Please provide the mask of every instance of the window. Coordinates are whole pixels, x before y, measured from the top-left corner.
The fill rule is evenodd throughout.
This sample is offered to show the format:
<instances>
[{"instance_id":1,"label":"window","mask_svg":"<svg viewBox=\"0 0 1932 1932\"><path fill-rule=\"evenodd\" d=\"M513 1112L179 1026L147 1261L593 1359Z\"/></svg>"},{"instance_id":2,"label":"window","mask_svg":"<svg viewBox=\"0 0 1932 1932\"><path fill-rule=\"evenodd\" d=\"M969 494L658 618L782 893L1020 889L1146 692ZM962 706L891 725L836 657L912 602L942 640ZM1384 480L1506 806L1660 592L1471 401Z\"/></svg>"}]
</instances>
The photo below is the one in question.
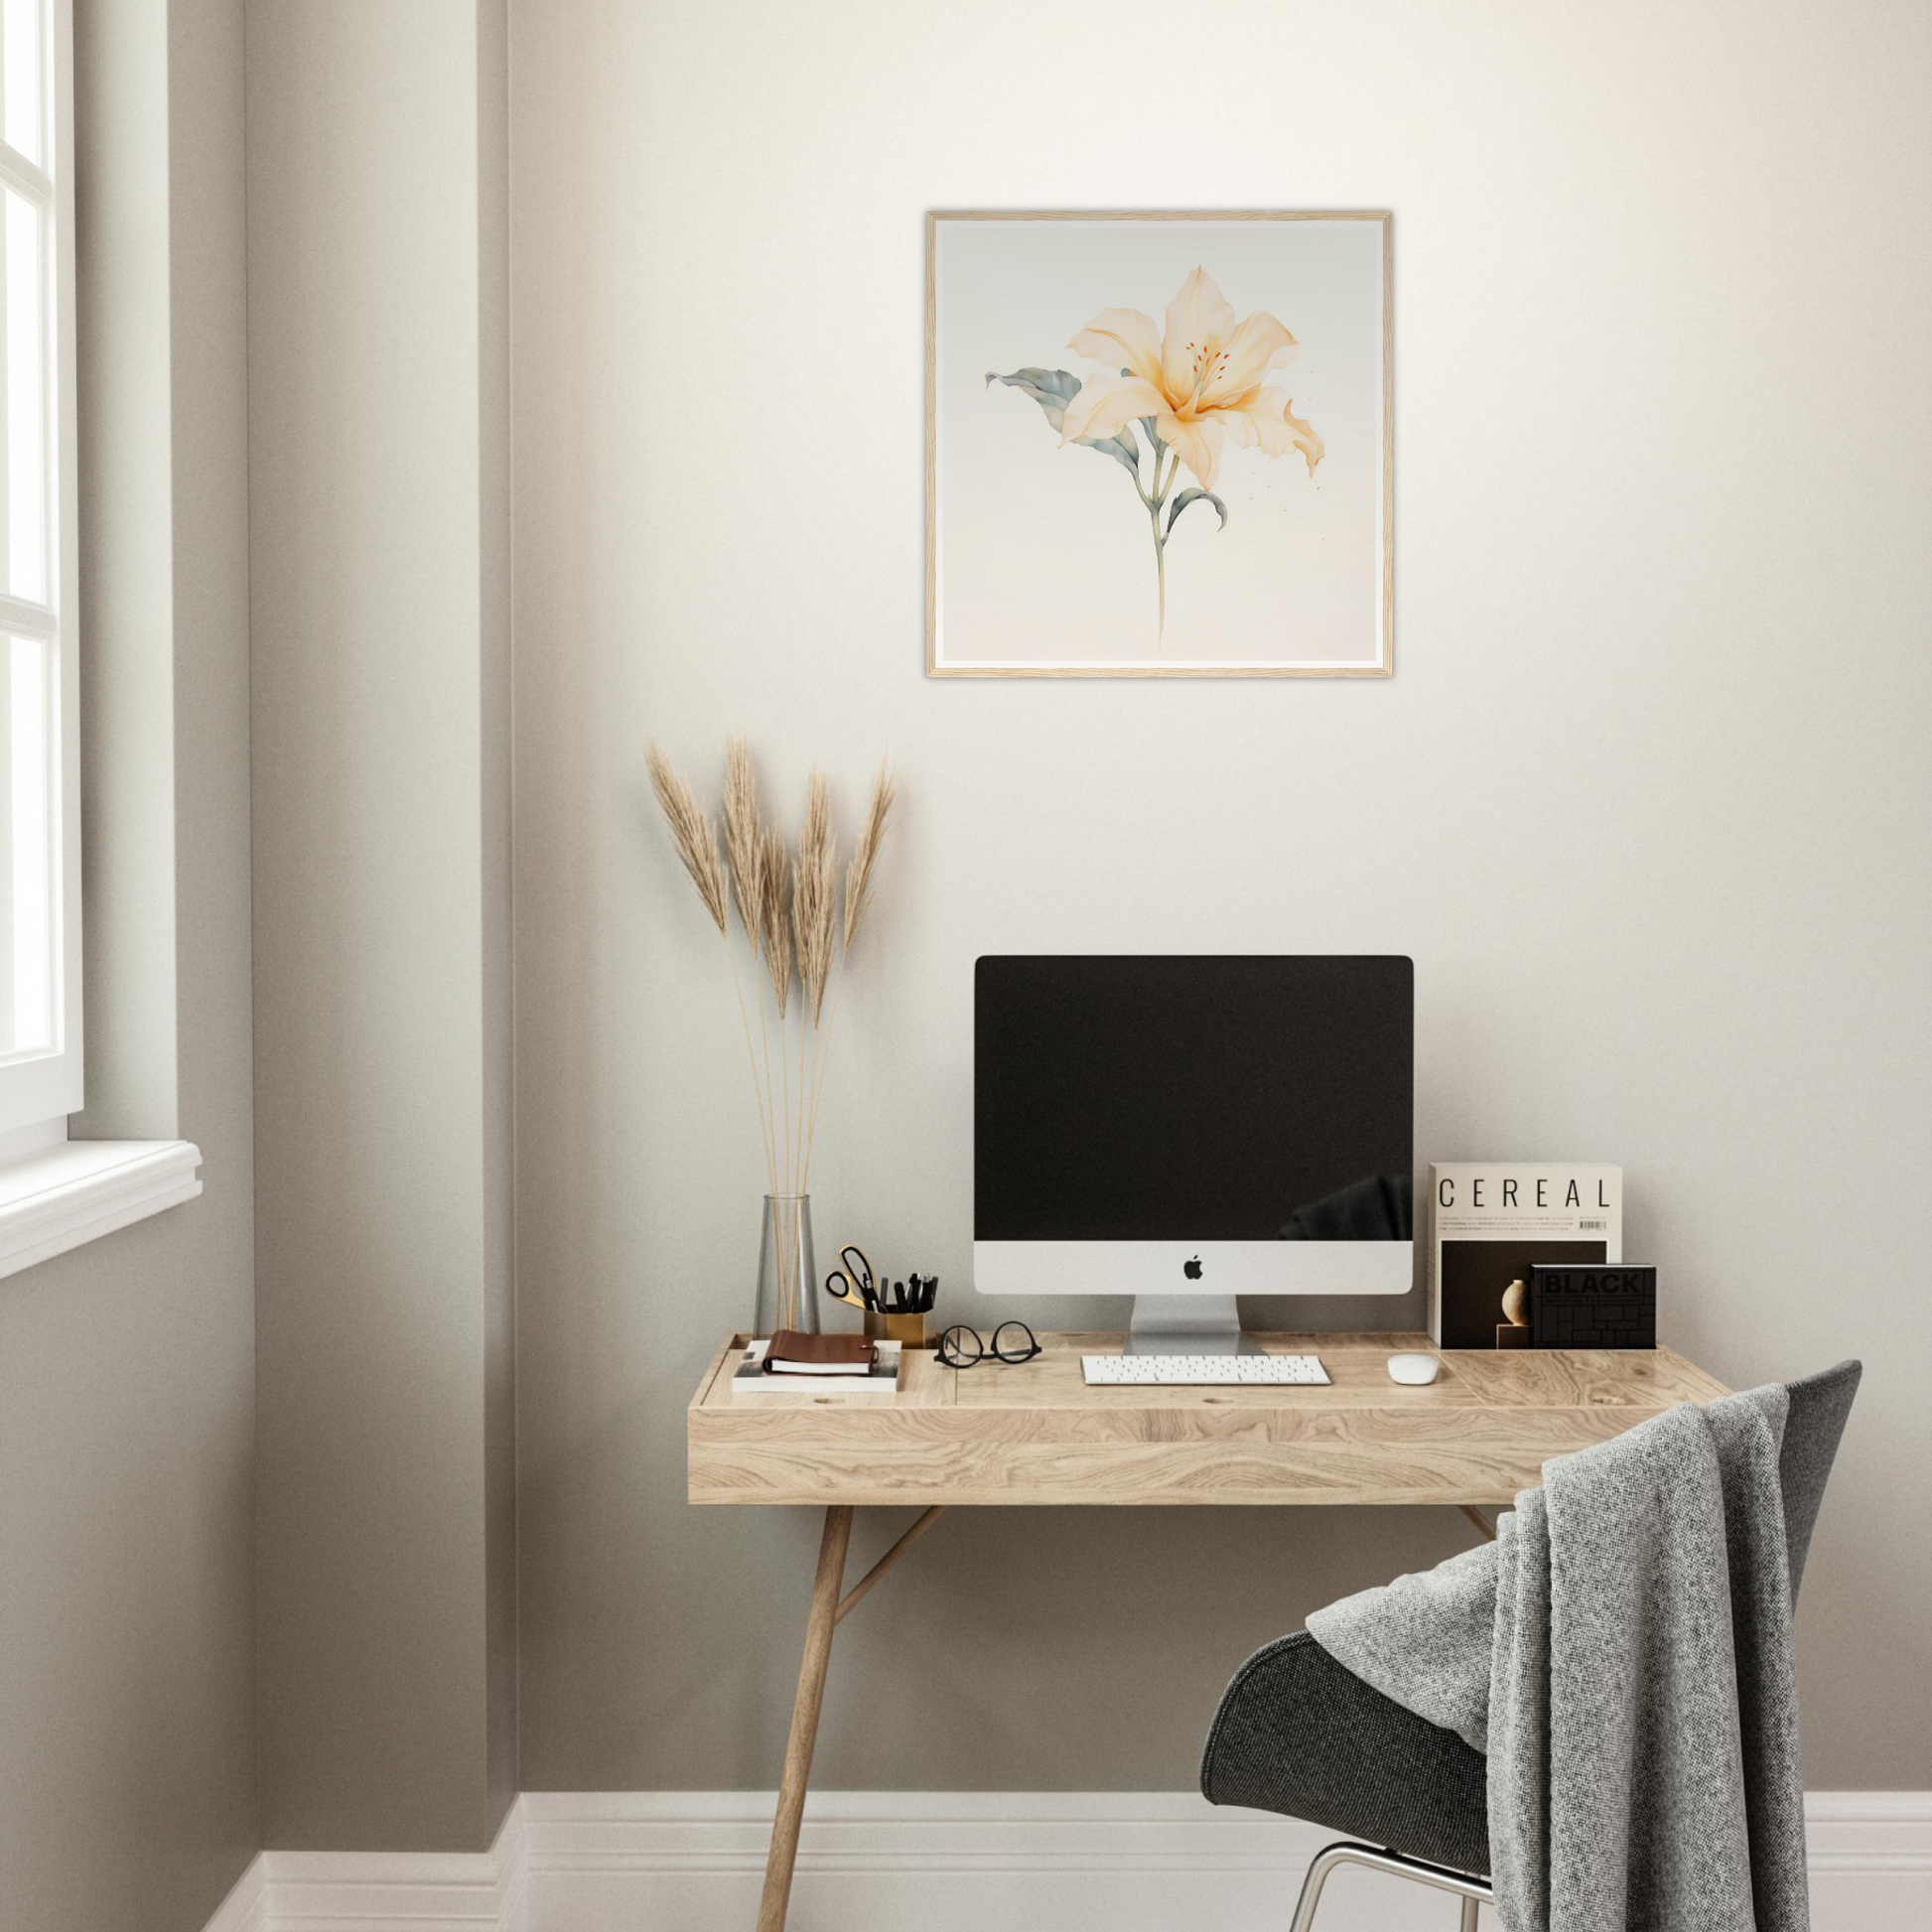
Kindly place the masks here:
<instances>
[{"instance_id":1,"label":"window","mask_svg":"<svg viewBox=\"0 0 1932 1932\"><path fill-rule=\"evenodd\" d=\"M66 1116L81 1106L77 719L74 611L73 451L74 446L69 39L66 0L0 0L0 1136L63 1139Z\"/></svg>"},{"instance_id":2,"label":"window","mask_svg":"<svg viewBox=\"0 0 1932 1932\"><path fill-rule=\"evenodd\" d=\"M68 1140L68 1117L82 1106L76 597L74 278L70 0L0 0L0 1277L8 1276L200 1195L200 1150L181 1140Z\"/></svg>"}]
</instances>

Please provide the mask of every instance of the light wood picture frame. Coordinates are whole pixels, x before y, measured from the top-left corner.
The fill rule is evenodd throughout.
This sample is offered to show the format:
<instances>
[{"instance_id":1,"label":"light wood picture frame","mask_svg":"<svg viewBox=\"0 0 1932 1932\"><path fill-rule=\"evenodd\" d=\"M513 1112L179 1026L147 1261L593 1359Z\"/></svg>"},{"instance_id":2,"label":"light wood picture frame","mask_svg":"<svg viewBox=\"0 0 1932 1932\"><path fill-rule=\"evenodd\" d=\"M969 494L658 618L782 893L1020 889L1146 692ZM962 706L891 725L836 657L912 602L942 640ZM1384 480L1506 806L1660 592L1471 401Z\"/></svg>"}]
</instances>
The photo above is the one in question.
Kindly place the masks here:
<instances>
[{"instance_id":1,"label":"light wood picture frame","mask_svg":"<svg viewBox=\"0 0 1932 1932\"><path fill-rule=\"evenodd\" d=\"M934 677L1386 677L1393 672L1393 286L1391 213L1359 210L1085 211L942 210L926 215L926 672Z\"/></svg>"}]
</instances>

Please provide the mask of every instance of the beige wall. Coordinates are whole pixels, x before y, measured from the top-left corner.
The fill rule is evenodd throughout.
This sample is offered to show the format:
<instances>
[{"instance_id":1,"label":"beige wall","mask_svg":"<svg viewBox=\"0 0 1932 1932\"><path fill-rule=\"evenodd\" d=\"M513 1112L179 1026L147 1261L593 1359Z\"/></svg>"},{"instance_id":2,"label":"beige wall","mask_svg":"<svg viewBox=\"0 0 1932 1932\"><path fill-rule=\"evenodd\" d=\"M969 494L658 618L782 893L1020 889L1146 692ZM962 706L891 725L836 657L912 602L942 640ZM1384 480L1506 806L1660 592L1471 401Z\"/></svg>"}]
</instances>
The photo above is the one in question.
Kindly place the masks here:
<instances>
[{"instance_id":1,"label":"beige wall","mask_svg":"<svg viewBox=\"0 0 1932 1932\"><path fill-rule=\"evenodd\" d=\"M89 1132L192 1137L205 1156L203 1197L0 1282L0 1926L35 1932L198 1932L259 1844L254 1784L252 1561L253 1366L241 14L236 0L78 0L77 15L82 647Z\"/></svg>"},{"instance_id":2,"label":"beige wall","mask_svg":"<svg viewBox=\"0 0 1932 1932\"><path fill-rule=\"evenodd\" d=\"M683 1505L682 1407L707 1352L749 1313L760 1179L734 1020L710 935L651 816L641 767L645 732L707 770L728 728L749 730L787 796L816 756L854 788L888 743L906 790L866 968L846 1010L815 1175L819 1235L940 1274L949 1314L968 1314L970 962L1013 948L1405 950L1419 970L1420 1158L1550 1154L1625 1164L1632 1253L1664 1266L1666 1337L1737 1384L1864 1355L1866 1387L1809 1571L1803 1634L1808 1775L1817 1786L1932 1785L1932 1682L1925 1654L1932 1300L1922 1287L1932 927L1924 504L1928 16L1910 4L1748 6L1265 5L636 7L620 0L520 0L513 23L519 1332L523 1783L528 1787L768 1786L777 1764L816 1528L801 1513L696 1512ZM921 212L941 207L1390 207L1396 213L1398 673L1386 684L936 684L921 677ZM974 1515L947 1523L842 1636L819 1761L828 1785L1184 1787L1216 1693L1243 1653L1332 1595L1448 1554L1466 1534L1449 1512Z\"/></svg>"},{"instance_id":3,"label":"beige wall","mask_svg":"<svg viewBox=\"0 0 1932 1932\"><path fill-rule=\"evenodd\" d=\"M502 1L254 0L248 11L249 415L255 839L262 1812L265 1843L278 1848L470 1849L487 1844L514 1792L514 1650L509 1172L507 485L502 312L505 265Z\"/></svg>"}]
</instances>

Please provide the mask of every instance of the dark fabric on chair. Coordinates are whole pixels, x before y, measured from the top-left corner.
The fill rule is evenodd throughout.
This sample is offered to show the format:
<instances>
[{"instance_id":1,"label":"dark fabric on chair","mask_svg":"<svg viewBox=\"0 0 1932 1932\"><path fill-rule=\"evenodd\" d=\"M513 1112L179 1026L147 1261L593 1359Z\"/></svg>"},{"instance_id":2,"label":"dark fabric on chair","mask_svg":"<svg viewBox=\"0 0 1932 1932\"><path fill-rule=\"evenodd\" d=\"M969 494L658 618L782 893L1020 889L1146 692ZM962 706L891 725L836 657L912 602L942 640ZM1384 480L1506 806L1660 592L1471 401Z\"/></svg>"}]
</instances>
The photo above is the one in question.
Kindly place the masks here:
<instances>
[{"instance_id":1,"label":"dark fabric on chair","mask_svg":"<svg viewBox=\"0 0 1932 1932\"><path fill-rule=\"evenodd\" d=\"M1224 1696L1207 1738L1200 1785L1209 1801L1268 1810L1300 1818L1455 1869L1486 1874L1489 1868L1485 1758L1452 1732L1424 1721L1355 1676L1303 1631L1271 1643L1244 1663ZM1851 1361L1787 1386L1790 1405L1780 1454L1780 1472L1794 1602L1824 1490L1862 1374L1861 1363Z\"/></svg>"},{"instance_id":2,"label":"dark fabric on chair","mask_svg":"<svg viewBox=\"0 0 1932 1932\"><path fill-rule=\"evenodd\" d=\"M1458 1870L1487 1873L1486 1759L1453 1733L1415 1716L1341 1666L1304 1631L1271 1643L1244 1664L1225 1695L1206 1741L1200 1785L1209 1801L1269 1810L1311 1821Z\"/></svg>"},{"instance_id":3,"label":"dark fabric on chair","mask_svg":"<svg viewBox=\"0 0 1932 1932\"><path fill-rule=\"evenodd\" d=\"M1791 1596L1795 1605L1811 1537L1842 1434L1862 1377L1862 1363L1850 1359L1829 1370L1787 1385L1789 1408L1779 1459L1789 1561Z\"/></svg>"}]
</instances>

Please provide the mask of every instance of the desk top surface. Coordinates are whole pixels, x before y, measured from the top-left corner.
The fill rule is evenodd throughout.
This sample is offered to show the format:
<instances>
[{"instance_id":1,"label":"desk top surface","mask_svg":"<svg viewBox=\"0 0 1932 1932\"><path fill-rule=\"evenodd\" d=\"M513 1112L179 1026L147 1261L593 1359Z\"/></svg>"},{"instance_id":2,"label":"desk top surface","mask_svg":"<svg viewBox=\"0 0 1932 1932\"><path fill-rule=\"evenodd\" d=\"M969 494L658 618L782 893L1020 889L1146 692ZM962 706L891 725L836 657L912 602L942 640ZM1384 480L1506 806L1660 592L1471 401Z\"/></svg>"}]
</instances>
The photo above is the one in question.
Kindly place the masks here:
<instances>
[{"instance_id":1,"label":"desk top surface","mask_svg":"<svg viewBox=\"0 0 1932 1932\"><path fill-rule=\"evenodd\" d=\"M688 1412L689 1499L695 1503L795 1503L1027 1505L1505 1503L1540 1481L1543 1459L1608 1439L1682 1401L1707 1402L1725 1386L1673 1351L1444 1351L1438 1381L1420 1388L1392 1383L1385 1368L1392 1352L1435 1352L1426 1336L1410 1333L1259 1334L1264 1350L1317 1354L1332 1380L1328 1386L1166 1387L1085 1385L1079 1355L1120 1350L1120 1333L1041 1333L1042 1355L1024 1364L945 1368L930 1351L907 1351L897 1395L733 1397L728 1381L747 1337L732 1335L711 1360Z\"/></svg>"}]
</instances>

